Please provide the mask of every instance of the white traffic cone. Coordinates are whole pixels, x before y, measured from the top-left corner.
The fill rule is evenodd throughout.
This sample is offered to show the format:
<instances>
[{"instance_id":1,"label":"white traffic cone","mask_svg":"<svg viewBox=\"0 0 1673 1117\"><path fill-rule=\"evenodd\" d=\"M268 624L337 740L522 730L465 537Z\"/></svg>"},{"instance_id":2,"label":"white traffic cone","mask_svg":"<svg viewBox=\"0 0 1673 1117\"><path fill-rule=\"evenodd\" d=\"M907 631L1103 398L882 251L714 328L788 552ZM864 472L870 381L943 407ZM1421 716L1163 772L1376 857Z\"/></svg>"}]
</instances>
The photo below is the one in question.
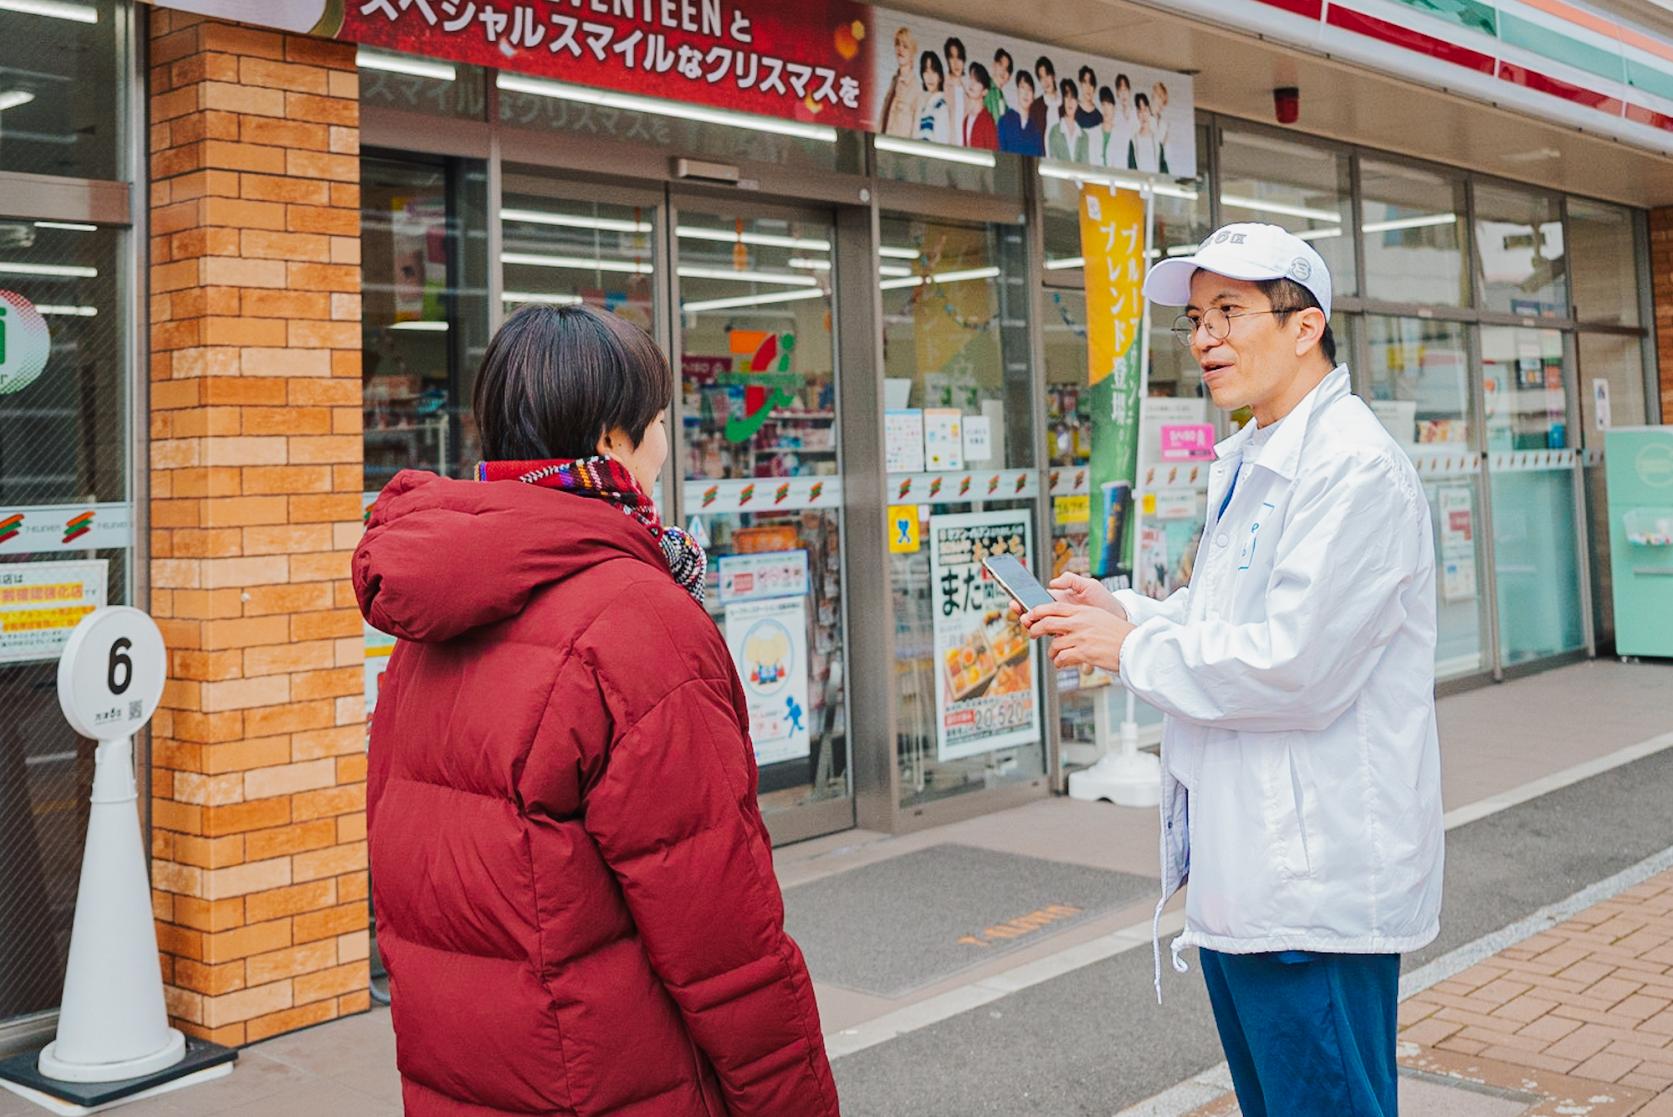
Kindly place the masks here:
<instances>
[{"instance_id":1,"label":"white traffic cone","mask_svg":"<svg viewBox=\"0 0 1673 1117\"><path fill-rule=\"evenodd\" d=\"M50 1078L72 1082L108 1082L145 1076L175 1065L185 1056L185 1036L168 1024L147 872L137 816L137 795L132 766L132 737L101 741L97 748L91 808L56 1041L41 1051L38 1070Z\"/></svg>"}]
</instances>

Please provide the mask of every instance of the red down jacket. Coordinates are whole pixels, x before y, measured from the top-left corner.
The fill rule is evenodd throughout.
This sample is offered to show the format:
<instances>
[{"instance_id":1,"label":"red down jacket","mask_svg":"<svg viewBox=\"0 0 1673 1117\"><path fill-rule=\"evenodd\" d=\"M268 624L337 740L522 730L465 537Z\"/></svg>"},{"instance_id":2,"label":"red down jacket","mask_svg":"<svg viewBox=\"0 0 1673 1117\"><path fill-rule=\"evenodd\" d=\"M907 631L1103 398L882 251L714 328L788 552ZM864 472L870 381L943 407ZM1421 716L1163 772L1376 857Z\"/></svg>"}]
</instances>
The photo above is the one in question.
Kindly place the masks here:
<instances>
[{"instance_id":1,"label":"red down jacket","mask_svg":"<svg viewBox=\"0 0 1673 1117\"><path fill-rule=\"evenodd\" d=\"M393 981L393 1018L406 1112L412 1115L552 1114L597 1117L837 1117L838 1107L809 976L799 950L783 929L783 906L756 797L757 780L741 687L717 626L671 578L656 542L645 528L606 501L509 482L456 482L404 471L380 495L352 564L356 596L370 624L398 637L371 728L369 794L370 854L379 943Z\"/></svg>"}]
</instances>

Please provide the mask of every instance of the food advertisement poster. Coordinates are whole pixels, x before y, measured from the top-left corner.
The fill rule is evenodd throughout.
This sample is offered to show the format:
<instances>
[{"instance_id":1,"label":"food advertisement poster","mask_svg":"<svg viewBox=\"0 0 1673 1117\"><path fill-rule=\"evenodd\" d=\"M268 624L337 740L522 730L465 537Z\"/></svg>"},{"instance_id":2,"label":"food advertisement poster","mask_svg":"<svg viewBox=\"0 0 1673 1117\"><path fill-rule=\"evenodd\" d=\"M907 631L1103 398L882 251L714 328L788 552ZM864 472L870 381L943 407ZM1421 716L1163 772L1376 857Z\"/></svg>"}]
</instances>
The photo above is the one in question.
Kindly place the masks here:
<instances>
[{"instance_id":1,"label":"food advertisement poster","mask_svg":"<svg viewBox=\"0 0 1673 1117\"><path fill-rule=\"evenodd\" d=\"M1040 740L1042 728L1036 685L1038 649L1012 617L1008 595L986 572L982 560L993 554L1012 554L1031 568L1030 511L1016 510L931 516L929 524L937 710L937 759L946 761Z\"/></svg>"},{"instance_id":2,"label":"food advertisement poster","mask_svg":"<svg viewBox=\"0 0 1673 1117\"><path fill-rule=\"evenodd\" d=\"M726 607L725 636L746 694L750 721L750 733L758 766L806 757L811 752L811 735L808 727L809 671L805 596L737 602Z\"/></svg>"},{"instance_id":3,"label":"food advertisement poster","mask_svg":"<svg viewBox=\"0 0 1673 1117\"><path fill-rule=\"evenodd\" d=\"M105 603L108 580L108 560L12 563L0 565L0 663L51 660L60 654L69 636L83 617Z\"/></svg>"}]
</instances>

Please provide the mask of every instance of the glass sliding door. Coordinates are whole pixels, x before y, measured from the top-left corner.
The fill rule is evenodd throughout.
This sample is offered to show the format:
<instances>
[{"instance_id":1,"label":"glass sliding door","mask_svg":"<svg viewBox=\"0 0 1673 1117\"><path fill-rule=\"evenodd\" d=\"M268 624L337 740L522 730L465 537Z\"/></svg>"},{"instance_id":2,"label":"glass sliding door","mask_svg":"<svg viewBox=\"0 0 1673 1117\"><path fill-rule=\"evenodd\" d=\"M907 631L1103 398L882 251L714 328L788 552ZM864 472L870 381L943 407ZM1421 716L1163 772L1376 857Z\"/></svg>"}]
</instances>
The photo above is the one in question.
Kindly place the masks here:
<instances>
[{"instance_id":1,"label":"glass sliding door","mask_svg":"<svg viewBox=\"0 0 1673 1117\"><path fill-rule=\"evenodd\" d=\"M1039 573L1050 572L1036 534L1039 476L1035 469L1028 332L1029 298L1023 227L886 215L881 220L879 285L883 288L886 494L893 510L888 571L894 606L900 805L907 809L989 788L1039 779L1046 770L1044 707L1039 676L1047 662L1010 619L1007 600L980 568L989 553L1014 553Z\"/></svg>"},{"instance_id":2,"label":"glass sliding door","mask_svg":"<svg viewBox=\"0 0 1673 1117\"><path fill-rule=\"evenodd\" d=\"M835 222L828 213L750 207L748 212L675 197L671 211L679 394L676 450L685 526L706 546L709 557L708 609L728 642L750 703L751 733L760 772L760 803L775 840L780 843L852 827L843 591L843 482L840 469L834 320Z\"/></svg>"},{"instance_id":3,"label":"glass sliding door","mask_svg":"<svg viewBox=\"0 0 1673 1117\"><path fill-rule=\"evenodd\" d=\"M1492 665L1480 528L1483 523L1479 437L1474 423L1466 329L1463 324L1429 319L1368 316L1365 320L1370 359L1368 403L1411 458L1422 479L1433 522L1437 564L1438 630L1435 676L1443 680L1491 669Z\"/></svg>"},{"instance_id":4,"label":"glass sliding door","mask_svg":"<svg viewBox=\"0 0 1673 1117\"><path fill-rule=\"evenodd\" d=\"M1480 331L1488 463L1492 499L1501 667L1582 649L1585 645L1575 494L1575 454L1569 443L1569 378L1565 374L1564 334L1556 330L1485 326Z\"/></svg>"}]
</instances>

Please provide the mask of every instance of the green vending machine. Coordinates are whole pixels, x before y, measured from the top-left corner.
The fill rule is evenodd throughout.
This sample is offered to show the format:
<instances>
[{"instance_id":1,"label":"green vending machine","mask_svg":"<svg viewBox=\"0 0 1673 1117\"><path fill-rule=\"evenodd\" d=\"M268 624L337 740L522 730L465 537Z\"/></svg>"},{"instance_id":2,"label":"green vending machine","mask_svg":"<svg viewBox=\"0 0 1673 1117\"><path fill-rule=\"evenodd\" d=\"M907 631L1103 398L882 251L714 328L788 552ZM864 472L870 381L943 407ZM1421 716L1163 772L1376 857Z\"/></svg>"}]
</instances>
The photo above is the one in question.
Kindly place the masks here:
<instances>
[{"instance_id":1,"label":"green vending machine","mask_svg":"<svg viewBox=\"0 0 1673 1117\"><path fill-rule=\"evenodd\" d=\"M1673 426L1612 429L1606 433L1606 476L1610 523L1614 609L1618 655L1627 656L1673 657Z\"/></svg>"}]
</instances>

